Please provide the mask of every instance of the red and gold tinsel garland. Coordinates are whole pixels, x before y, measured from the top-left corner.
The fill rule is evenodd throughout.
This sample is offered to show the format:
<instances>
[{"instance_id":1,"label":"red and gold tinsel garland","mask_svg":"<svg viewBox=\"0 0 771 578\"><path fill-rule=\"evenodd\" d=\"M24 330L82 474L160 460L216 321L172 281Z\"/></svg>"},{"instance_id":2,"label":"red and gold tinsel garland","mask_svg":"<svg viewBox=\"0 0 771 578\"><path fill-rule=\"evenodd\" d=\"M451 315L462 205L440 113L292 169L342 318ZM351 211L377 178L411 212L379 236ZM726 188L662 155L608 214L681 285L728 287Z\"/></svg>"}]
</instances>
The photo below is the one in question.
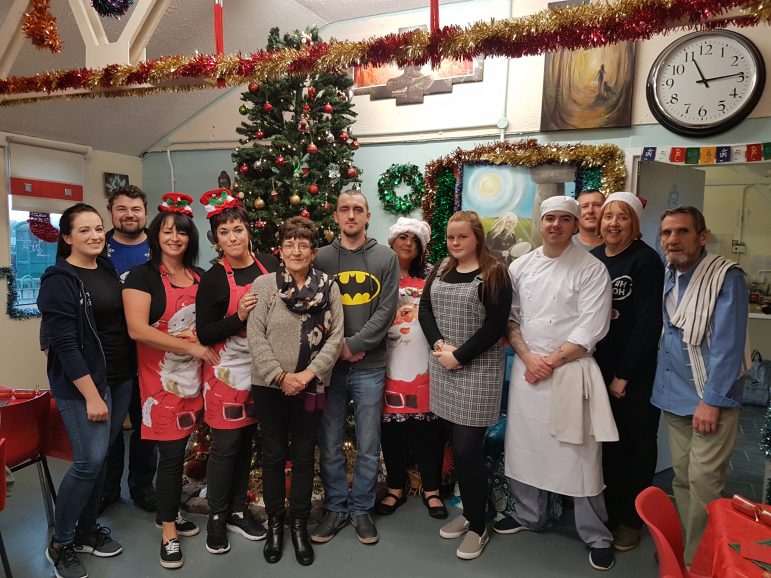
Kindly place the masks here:
<instances>
[{"instance_id":1,"label":"red and gold tinsel garland","mask_svg":"<svg viewBox=\"0 0 771 578\"><path fill-rule=\"evenodd\" d=\"M392 62L402 67L409 65L419 66L448 58L502 57L515 58L563 50L585 49L626 41L638 41L678 30L752 26L771 22L771 4L756 0L619 0L614 3L594 3L562 8L551 8L532 15L513 19L474 23L466 27L447 26L434 33L424 30L416 30L358 41L318 43L300 48L231 55L168 56L131 65L114 64L100 69L79 68L41 73L31 77L10 77L0 80L0 96L26 95L18 99L3 101L2 105L30 102L57 92L78 91L83 93L61 95L67 98L101 96L134 96L157 92L194 90L219 86L238 86L251 82L277 78L287 74L316 75L325 71L345 69L355 65L384 65ZM718 20L711 20L741 8L741 14Z\"/></svg>"},{"instance_id":2,"label":"red and gold tinsel garland","mask_svg":"<svg viewBox=\"0 0 771 578\"><path fill-rule=\"evenodd\" d=\"M62 47L55 18L50 11L50 0L33 0L31 6L31 10L25 13L21 25L22 29L25 35L29 38L33 45L39 48L48 48L51 52L56 53L60 52Z\"/></svg>"}]
</instances>

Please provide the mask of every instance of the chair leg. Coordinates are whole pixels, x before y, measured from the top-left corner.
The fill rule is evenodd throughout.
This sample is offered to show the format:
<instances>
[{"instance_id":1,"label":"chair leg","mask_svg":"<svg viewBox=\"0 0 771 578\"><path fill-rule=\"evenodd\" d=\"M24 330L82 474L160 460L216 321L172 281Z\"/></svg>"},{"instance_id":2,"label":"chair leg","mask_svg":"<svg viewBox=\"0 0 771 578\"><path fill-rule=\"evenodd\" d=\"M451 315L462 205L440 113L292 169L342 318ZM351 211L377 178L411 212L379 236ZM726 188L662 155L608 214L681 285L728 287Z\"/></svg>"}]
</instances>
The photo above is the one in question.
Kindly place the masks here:
<instances>
[{"instance_id":1,"label":"chair leg","mask_svg":"<svg viewBox=\"0 0 771 578\"><path fill-rule=\"evenodd\" d=\"M54 527L55 522L52 499L50 489L47 478L46 479L45 469L41 460L36 463L38 471L40 485L49 528L50 527Z\"/></svg>"},{"instance_id":2,"label":"chair leg","mask_svg":"<svg viewBox=\"0 0 771 578\"><path fill-rule=\"evenodd\" d=\"M55 486L51 475L46 456L42 456L42 462L50 494L54 505L56 504L57 497L56 492Z\"/></svg>"},{"instance_id":3,"label":"chair leg","mask_svg":"<svg viewBox=\"0 0 771 578\"><path fill-rule=\"evenodd\" d=\"M0 559L1 559L6 578L13 578L12 573L4 544L2 537L2 533L0 531Z\"/></svg>"}]
</instances>

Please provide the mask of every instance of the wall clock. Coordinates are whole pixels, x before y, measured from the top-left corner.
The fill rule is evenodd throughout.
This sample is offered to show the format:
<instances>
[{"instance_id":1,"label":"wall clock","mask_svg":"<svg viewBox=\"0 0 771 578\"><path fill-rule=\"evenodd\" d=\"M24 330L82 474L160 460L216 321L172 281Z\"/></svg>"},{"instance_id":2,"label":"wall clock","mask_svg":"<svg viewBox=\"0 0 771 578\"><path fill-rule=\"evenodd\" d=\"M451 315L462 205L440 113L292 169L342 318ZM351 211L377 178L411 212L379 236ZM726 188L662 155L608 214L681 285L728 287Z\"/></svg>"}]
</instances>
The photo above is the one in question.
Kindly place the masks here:
<instances>
[{"instance_id":1,"label":"wall clock","mask_svg":"<svg viewBox=\"0 0 771 578\"><path fill-rule=\"evenodd\" d=\"M661 125L673 132L688 136L708 136L721 133L737 125L752 111L760 98L765 84L765 66L762 56L757 48L749 39L735 32L723 30L693 32L677 40L664 49L654 62L647 79L646 96L651 112Z\"/></svg>"}]
</instances>

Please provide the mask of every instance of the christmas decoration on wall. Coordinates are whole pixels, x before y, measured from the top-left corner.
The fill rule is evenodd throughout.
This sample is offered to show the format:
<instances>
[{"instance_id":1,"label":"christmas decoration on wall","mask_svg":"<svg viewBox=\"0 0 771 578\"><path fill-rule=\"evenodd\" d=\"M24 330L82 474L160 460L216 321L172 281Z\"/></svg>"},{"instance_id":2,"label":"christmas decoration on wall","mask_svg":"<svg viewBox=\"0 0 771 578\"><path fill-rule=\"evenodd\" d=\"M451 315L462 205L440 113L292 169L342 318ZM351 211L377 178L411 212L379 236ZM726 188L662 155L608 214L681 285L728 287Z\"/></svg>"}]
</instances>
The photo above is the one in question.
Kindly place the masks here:
<instances>
[{"instance_id":1,"label":"christmas decoration on wall","mask_svg":"<svg viewBox=\"0 0 771 578\"><path fill-rule=\"evenodd\" d=\"M92 5L100 17L111 17L120 18L125 15L131 5L133 4L133 0L92 0Z\"/></svg>"},{"instance_id":2,"label":"christmas decoration on wall","mask_svg":"<svg viewBox=\"0 0 771 578\"><path fill-rule=\"evenodd\" d=\"M7 314L11 319L18 320L24 320L41 316L40 312L35 307L20 307L17 305L19 298L14 271L9 267L0 267L0 278L5 278L7 282Z\"/></svg>"},{"instance_id":3,"label":"christmas decoration on wall","mask_svg":"<svg viewBox=\"0 0 771 578\"><path fill-rule=\"evenodd\" d=\"M385 211L395 214L408 214L419 207L424 194L423 177L417 165L409 164L392 164L390 168L382 174L378 182L378 196ZM410 188L410 192L405 195L398 195L395 188L404 183Z\"/></svg>"},{"instance_id":4,"label":"christmas decoration on wall","mask_svg":"<svg viewBox=\"0 0 771 578\"><path fill-rule=\"evenodd\" d=\"M335 203L340 191L359 182L361 172L353 164L353 148L349 140L328 140L327 134L349 135L356 115L349 100L340 98L353 83L344 72L335 71L316 75L298 74L261 82L258 90L245 90L241 98L248 112L245 119L237 129L242 146L233 153L232 158L239 171L236 180L237 190L245 192L244 203L252 220L255 247L260 251L271 252L277 248L277 230L283 220L298 215L309 216L322 230L335 228L331 212L324 209L325 203ZM277 27L271 30L268 41L268 51L310 49L319 41L316 27L281 36Z\"/></svg>"},{"instance_id":5,"label":"christmas decoration on wall","mask_svg":"<svg viewBox=\"0 0 771 578\"><path fill-rule=\"evenodd\" d=\"M429 260L435 263L446 255L445 238L447 221L454 212L461 209L461 199L462 169L465 164L517 165L531 168L542 165L573 165L581 179L592 178L598 168L601 172L597 188L606 195L623 189L626 177L623 151L615 145L550 144L541 146L534 138L520 141L509 141L480 146L470 150L457 149L451 154L426 164L424 180L426 191L422 205L423 218L432 226L432 239L429 245Z\"/></svg>"},{"instance_id":6,"label":"christmas decoration on wall","mask_svg":"<svg viewBox=\"0 0 771 578\"><path fill-rule=\"evenodd\" d=\"M641 161L652 161L676 164L716 164L736 162L743 163L771 160L771 142L758 143L699 147L643 147L643 152L641 156Z\"/></svg>"},{"instance_id":7,"label":"christmas decoration on wall","mask_svg":"<svg viewBox=\"0 0 771 578\"><path fill-rule=\"evenodd\" d=\"M272 79L280 79L286 75L316 76L346 69L354 65L382 65L395 62L399 67L420 66L449 58L462 59L499 56L514 58L560 51L593 48L625 41L642 41L659 34L697 29L703 30L755 26L771 22L771 5L757 0L619 0L612 3L594 3L550 8L524 17L475 23L466 27L446 26L436 31L415 30L357 41L307 42L298 46L278 45L258 53L226 55L167 56L131 65L113 64L100 69L79 68L41 73L31 77L10 77L0 80L0 96L32 93L37 95L1 102L3 106L34 101L58 92L74 89L84 93L60 95L67 98L140 96L159 92L196 90L218 86L235 86ZM110 8L131 4L126 0L94 0L94 4ZM309 101L316 101L315 91L308 94Z\"/></svg>"},{"instance_id":8,"label":"christmas decoration on wall","mask_svg":"<svg viewBox=\"0 0 771 578\"><path fill-rule=\"evenodd\" d=\"M22 29L24 33L37 48L46 48L55 53L61 52L62 46L57 27L56 19L50 11L50 0L33 0L31 4L31 9L24 14L21 24Z\"/></svg>"},{"instance_id":9,"label":"christmas decoration on wall","mask_svg":"<svg viewBox=\"0 0 771 578\"><path fill-rule=\"evenodd\" d=\"M59 233L58 229L53 226L50 219L50 214L46 213L30 212L27 222L30 228L30 232L36 237L44 242L53 243L57 242Z\"/></svg>"}]
</instances>

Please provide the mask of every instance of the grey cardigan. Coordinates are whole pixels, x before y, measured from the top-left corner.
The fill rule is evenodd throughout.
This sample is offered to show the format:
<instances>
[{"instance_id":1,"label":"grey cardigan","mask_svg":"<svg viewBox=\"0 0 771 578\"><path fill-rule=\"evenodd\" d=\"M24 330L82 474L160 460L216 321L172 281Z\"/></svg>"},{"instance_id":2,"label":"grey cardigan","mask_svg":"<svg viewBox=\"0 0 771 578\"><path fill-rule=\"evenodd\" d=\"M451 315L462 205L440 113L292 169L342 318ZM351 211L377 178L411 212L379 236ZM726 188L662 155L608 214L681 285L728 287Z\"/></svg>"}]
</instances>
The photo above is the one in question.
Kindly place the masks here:
<instances>
[{"instance_id":1,"label":"grey cardigan","mask_svg":"<svg viewBox=\"0 0 771 578\"><path fill-rule=\"evenodd\" d=\"M296 367L299 354L301 333L301 315L290 311L277 295L276 272L258 277L252 285L251 292L257 296L257 304L249 315L247 323L247 333L248 343L251 354L251 372L252 384L260 386L277 387L274 381L282 371L294 372ZM331 284L329 298L329 306L332 316L330 332L323 346L308 366L323 387L328 386L330 375L342 348L344 328L343 319L343 311L338 287L336 283Z\"/></svg>"}]
</instances>

